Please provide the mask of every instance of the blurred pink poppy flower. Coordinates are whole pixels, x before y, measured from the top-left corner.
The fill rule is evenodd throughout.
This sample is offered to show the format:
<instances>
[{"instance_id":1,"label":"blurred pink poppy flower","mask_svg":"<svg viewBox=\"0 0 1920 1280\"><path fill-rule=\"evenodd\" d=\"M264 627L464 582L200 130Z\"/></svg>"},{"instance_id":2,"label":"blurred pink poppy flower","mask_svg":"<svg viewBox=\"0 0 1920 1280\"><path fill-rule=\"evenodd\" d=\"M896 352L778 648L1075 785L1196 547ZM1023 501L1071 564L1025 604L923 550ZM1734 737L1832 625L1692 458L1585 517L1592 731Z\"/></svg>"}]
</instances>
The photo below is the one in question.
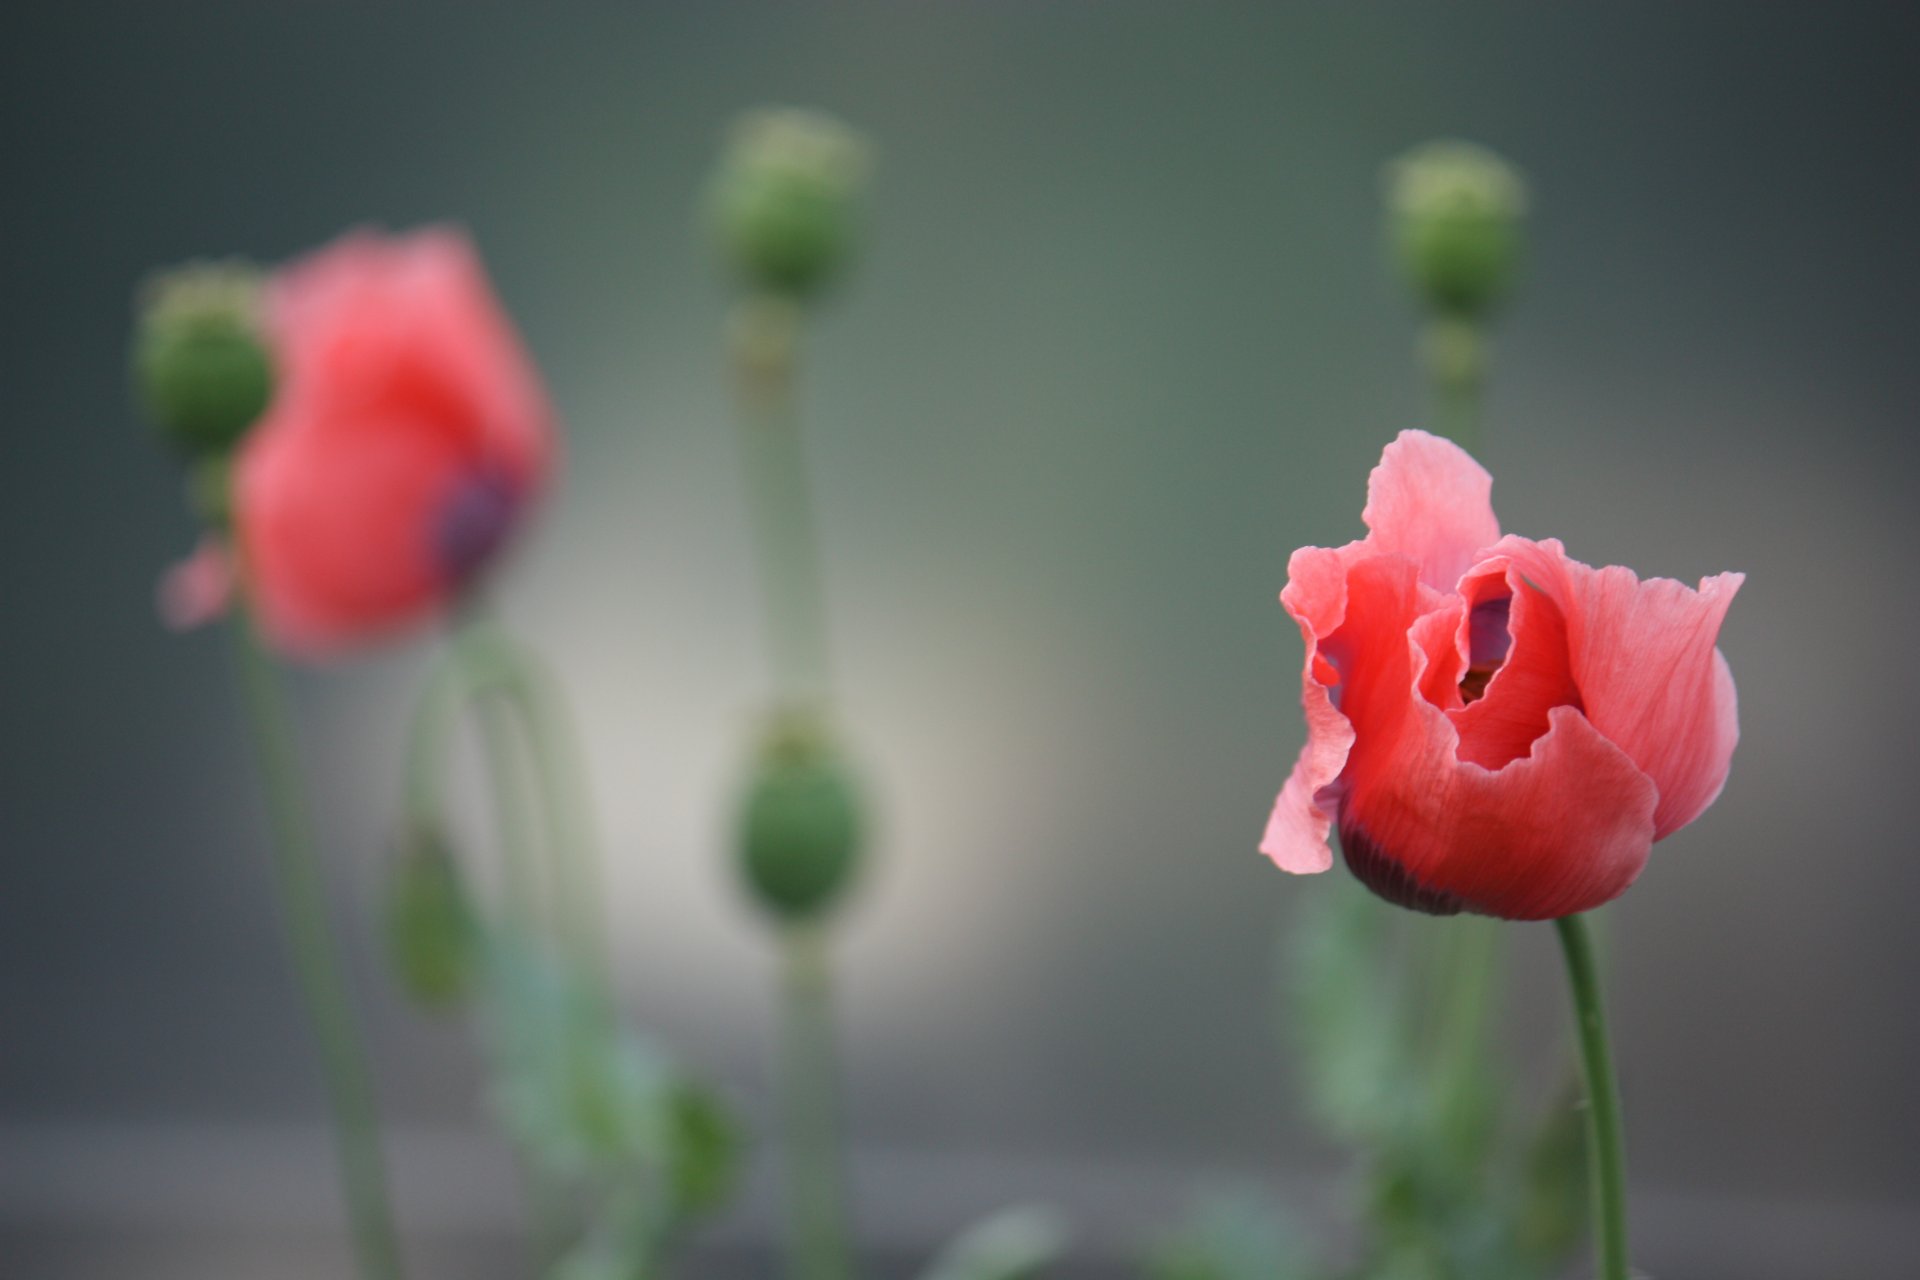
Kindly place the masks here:
<instances>
[{"instance_id":1,"label":"blurred pink poppy flower","mask_svg":"<svg viewBox=\"0 0 1920 1280\"><path fill-rule=\"evenodd\" d=\"M1738 734L1735 686L1715 639L1743 575L1731 572L1704 579L1698 589L1614 567L1594 569L1569 558L1558 541L1502 537L1490 503L1491 477L1460 447L1421 431L1407 431L1388 447L1369 481L1365 538L1334 550L1309 546L1293 553L1281 601L1300 626L1307 646L1302 693L1310 737L1275 806L1260 848L1285 870L1310 874L1330 867L1329 831L1337 821L1346 860L1358 879L1390 902L1438 914L1468 911L1514 919L1551 919L1597 907L1622 893L1643 869L1652 844L1700 816L1724 786Z\"/></svg>"},{"instance_id":2,"label":"blurred pink poppy flower","mask_svg":"<svg viewBox=\"0 0 1920 1280\"><path fill-rule=\"evenodd\" d=\"M537 372L494 294L475 250L462 232L440 227L397 237L358 231L278 272L268 290L268 328L278 374L270 408L243 442L233 485L234 534L246 592L269 639L284 652L311 657L330 655L428 621L453 604L506 543L551 471L557 446L555 420Z\"/></svg>"}]
</instances>

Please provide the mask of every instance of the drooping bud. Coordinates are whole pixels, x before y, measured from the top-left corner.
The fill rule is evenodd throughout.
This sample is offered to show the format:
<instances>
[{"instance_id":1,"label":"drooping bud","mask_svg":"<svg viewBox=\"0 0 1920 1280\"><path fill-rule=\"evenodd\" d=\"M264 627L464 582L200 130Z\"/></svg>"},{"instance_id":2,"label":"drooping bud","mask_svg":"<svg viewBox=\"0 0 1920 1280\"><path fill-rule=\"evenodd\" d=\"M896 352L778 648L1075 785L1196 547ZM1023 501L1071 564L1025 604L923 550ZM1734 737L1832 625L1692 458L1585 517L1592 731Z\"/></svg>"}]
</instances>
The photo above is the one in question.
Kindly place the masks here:
<instances>
[{"instance_id":1,"label":"drooping bud","mask_svg":"<svg viewBox=\"0 0 1920 1280\"><path fill-rule=\"evenodd\" d=\"M1521 176L1494 152L1472 143L1445 139L1420 146L1391 164L1386 175L1390 228L1394 249L1415 291L1425 306L1440 313L1471 319L1484 319L1503 300L1517 273L1522 247L1521 229L1527 206L1527 191Z\"/></svg>"},{"instance_id":2,"label":"drooping bud","mask_svg":"<svg viewBox=\"0 0 1920 1280\"><path fill-rule=\"evenodd\" d=\"M421 1006L444 1009L459 1004L470 991L480 959L480 927L454 856L440 830L415 822L401 840L390 883L387 915L389 951L401 987Z\"/></svg>"},{"instance_id":3,"label":"drooping bud","mask_svg":"<svg viewBox=\"0 0 1920 1280\"><path fill-rule=\"evenodd\" d=\"M170 444L193 457L229 452L267 407L273 390L273 372L261 325L261 276L255 268L235 262L194 263L156 276L145 287L138 310L133 356L134 377L141 401Z\"/></svg>"},{"instance_id":4,"label":"drooping bud","mask_svg":"<svg viewBox=\"0 0 1920 1280\"><path fill-rule=\"evenodd\" d=\"M794 109L764 109L746 114L736 124L713 181L709 208L717 238L727 259L753 288L797 298L813 297L841 269L854 247L858 231L857 205L868 168L868 148L857 134L837 120L817 112Z\"/></svg>"},{"instance_id":5,"label":"drooping bud","mask_svg":"<svg viewBox=\"0 0 1920 1280\"><path fill-rule=\"evenodd\" d=\"M863 826L857 789L826 725L817 716L801 713L778 715L758 750L741 812L739 843L742 872L750 892L761 907L783 922L795 923L818 916L836 904L854 879L862 844Z\"/></svg>"}]
</instances>

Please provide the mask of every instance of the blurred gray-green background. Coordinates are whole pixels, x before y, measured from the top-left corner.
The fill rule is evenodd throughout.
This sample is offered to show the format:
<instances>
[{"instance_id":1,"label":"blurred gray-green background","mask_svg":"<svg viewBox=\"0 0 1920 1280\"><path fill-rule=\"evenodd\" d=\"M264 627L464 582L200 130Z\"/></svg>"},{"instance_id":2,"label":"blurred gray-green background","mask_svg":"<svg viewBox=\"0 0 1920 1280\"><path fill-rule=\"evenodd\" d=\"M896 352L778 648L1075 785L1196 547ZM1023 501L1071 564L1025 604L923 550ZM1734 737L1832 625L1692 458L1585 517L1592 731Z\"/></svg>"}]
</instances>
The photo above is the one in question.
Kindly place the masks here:
<instances>
[{"instance_id":1,"label":"blurred gray-green background","mask_svg":"<svg viewBox=\"0 0 1920 1280\"><path fill-rule=\"evenodd\" d=\"M1263 1178L1311 1214L1339 1198L1343 1163L1305 1121L1272 1009L1274 944L1286 915L1328 885L1281 876L1253 848L1299 740L1297 634L1275 600L1292 547L1357 537L1366 472L1394 431L1424 421L1410 310L1385 266L1378 211L1382 161L1436 134L1483 140L1520 164L1536 192L1529 273L1499 341L1488 450L1503 525L1648 574L1749 573L1722 640L1741 689L1744 740L1719 806L1658 850L1640 885L1612 911L1613 988L1644 1266L1697 1280L1910 1277L1920 1238L1920 1037L1915 1012L1916 419L1920 396L1920 29L1909 6L998 4L844 5L18 5L0 45L0 655L0 1275L57 1277L342 1274L318 1091L264 881L261 822L219 635L171 636L154 620L154 578L193 538L174 473L130 412L124 370L130 290L149 267L203 254L282 258L360 222L467 224L548 376L570 432L566 483L501 586L503 610L562 669L587 737L614 869L612 909L630 1009L761 1115L772 956L728 876L725 803L764 677L719 340L725 297L693 209L729 117L766 101L824 106L869 131L879 151L868 254L813 336L805 390L843 696L885 818L877 874L849 921L843 1011L865 1235L910 1255L985 1207L1028 1194L1054 1197L1084 1224L1090 1256L1120 1256L1209 1177ZM478 1080L463 1033L409 1013L381 972L370 922L422 641L296 680L340 911L352 934L417 1247L496 1255L513 1174L476 1117ZM1512 1032L1523 1058L1551 1061L1566 1018L1547 932L1516 926ZM769 1219L759 1183L721 1233L751 1242Z\"/></svg>"}]
</instances>

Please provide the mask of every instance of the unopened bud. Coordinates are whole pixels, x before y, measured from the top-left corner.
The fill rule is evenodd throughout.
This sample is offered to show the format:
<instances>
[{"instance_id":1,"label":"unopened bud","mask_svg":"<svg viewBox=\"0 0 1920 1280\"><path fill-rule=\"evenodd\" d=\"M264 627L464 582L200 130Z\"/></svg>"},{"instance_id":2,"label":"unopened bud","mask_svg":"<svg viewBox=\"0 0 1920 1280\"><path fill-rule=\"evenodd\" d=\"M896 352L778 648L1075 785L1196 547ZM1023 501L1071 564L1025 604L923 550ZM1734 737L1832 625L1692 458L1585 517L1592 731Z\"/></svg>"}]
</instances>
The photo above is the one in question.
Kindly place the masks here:
<instances>
[{"instance_id":1,"label":"unopened bud","mask_svg":"<svg viewBox=\"0 0 1920 1280\"><path fill-rule=\"evenodd\" d=\"M824 724L810 715L787 715L776 720L757 753L741 814L740 852L742 873L756 902L775 917L790 924L818 916L837 903L855 878L863 836L859 797L850 773Z\"/></svg>"},{"instance_id":2,"label":"unopened bud","mask_svg":"<svg viewBox=\"0 0 1920 1280\"><path fill-rule=\"evenodd\" d=\"M711 214L720 246L728 259L752 287L797 298L814 296L844 264L857 240L857 205L868 168L867 147L857 134L833 118L820 113L793 109L766 109L746 114L735 126L717 172L711 194Z\"/></svg>"},{"instance_id":3,"label":"unopened bud","mask_svg":"<svg viewBox=\"0 0 1920 1280\"><path fill-rule=\"evenodd\" d=\"M471 988L479 958L479 926L454 857L442 834L431 826L412 825L399 848L390 885L387 917L390 954L399 983L416 1002L428 1008L445 1008L460 1004Z\"/></svg>"},{"instance_id":4,"label":"unopened bud","mask_svg":"<svg viewBox=\"0 0 1920 1280\"><path fill-rule=\"evenodd\" d=\"M1389 216L1394 250L1423 304L1442 313L1477 319L1486 317L1509 291L1519 265L1527 197L1524 181L1512 167L1488 149L1462 141L1438 141L1421 146L1391 164L1387 174Z\"/></svg>"},{"instance_id":5,"label":"unopened bud","mask_svg":"<svg viewBox=\"0 0 1920 1280\"><path fill-rule=\"evenodd\" d=\"M170 443L188 455L213 455L229 451L267 408L273 389L273 371L261 328L260 274L249 266L230 262L191 264L156 276L146 287L138 310L133 358L134 375L140 400Z\"/></svg>"}]
</instances>

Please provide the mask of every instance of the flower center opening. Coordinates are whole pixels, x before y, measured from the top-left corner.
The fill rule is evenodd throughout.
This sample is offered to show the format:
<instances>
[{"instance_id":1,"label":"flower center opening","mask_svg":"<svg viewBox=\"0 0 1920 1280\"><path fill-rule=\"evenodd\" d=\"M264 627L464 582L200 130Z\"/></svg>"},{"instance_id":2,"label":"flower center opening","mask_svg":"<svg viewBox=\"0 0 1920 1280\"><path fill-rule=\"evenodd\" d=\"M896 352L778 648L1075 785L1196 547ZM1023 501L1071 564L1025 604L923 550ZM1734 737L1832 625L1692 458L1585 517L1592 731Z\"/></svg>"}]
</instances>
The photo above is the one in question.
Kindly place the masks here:
<instances>
[{"instance_id":1,"label":"flower center opening","mask_svg":"<svg viewBox=\"0 0 1920 1280\"><path fill-rule=\"evenodd\" d=\"M487 562L499 548L512 525L518 504L516 491L509 477L495 467L479 467L456 483L437 514L435 533L436 547L443 568L453 582L462 583Z\"/></svg>"},{"instance_id":2,"label":"flower center opening","mask_svg":"<svg viewBox=\"0 0 1920 1280\"><path fill-rule=\"evenodd\" d=\"M1470 704L1484 696L1493 677L1505 663L1512 643L1509 621L1512 601L1510 595L1476 602L1469 613L1469 665L1458 686L1464 703Z\"/></svg>"}]
</instances>

